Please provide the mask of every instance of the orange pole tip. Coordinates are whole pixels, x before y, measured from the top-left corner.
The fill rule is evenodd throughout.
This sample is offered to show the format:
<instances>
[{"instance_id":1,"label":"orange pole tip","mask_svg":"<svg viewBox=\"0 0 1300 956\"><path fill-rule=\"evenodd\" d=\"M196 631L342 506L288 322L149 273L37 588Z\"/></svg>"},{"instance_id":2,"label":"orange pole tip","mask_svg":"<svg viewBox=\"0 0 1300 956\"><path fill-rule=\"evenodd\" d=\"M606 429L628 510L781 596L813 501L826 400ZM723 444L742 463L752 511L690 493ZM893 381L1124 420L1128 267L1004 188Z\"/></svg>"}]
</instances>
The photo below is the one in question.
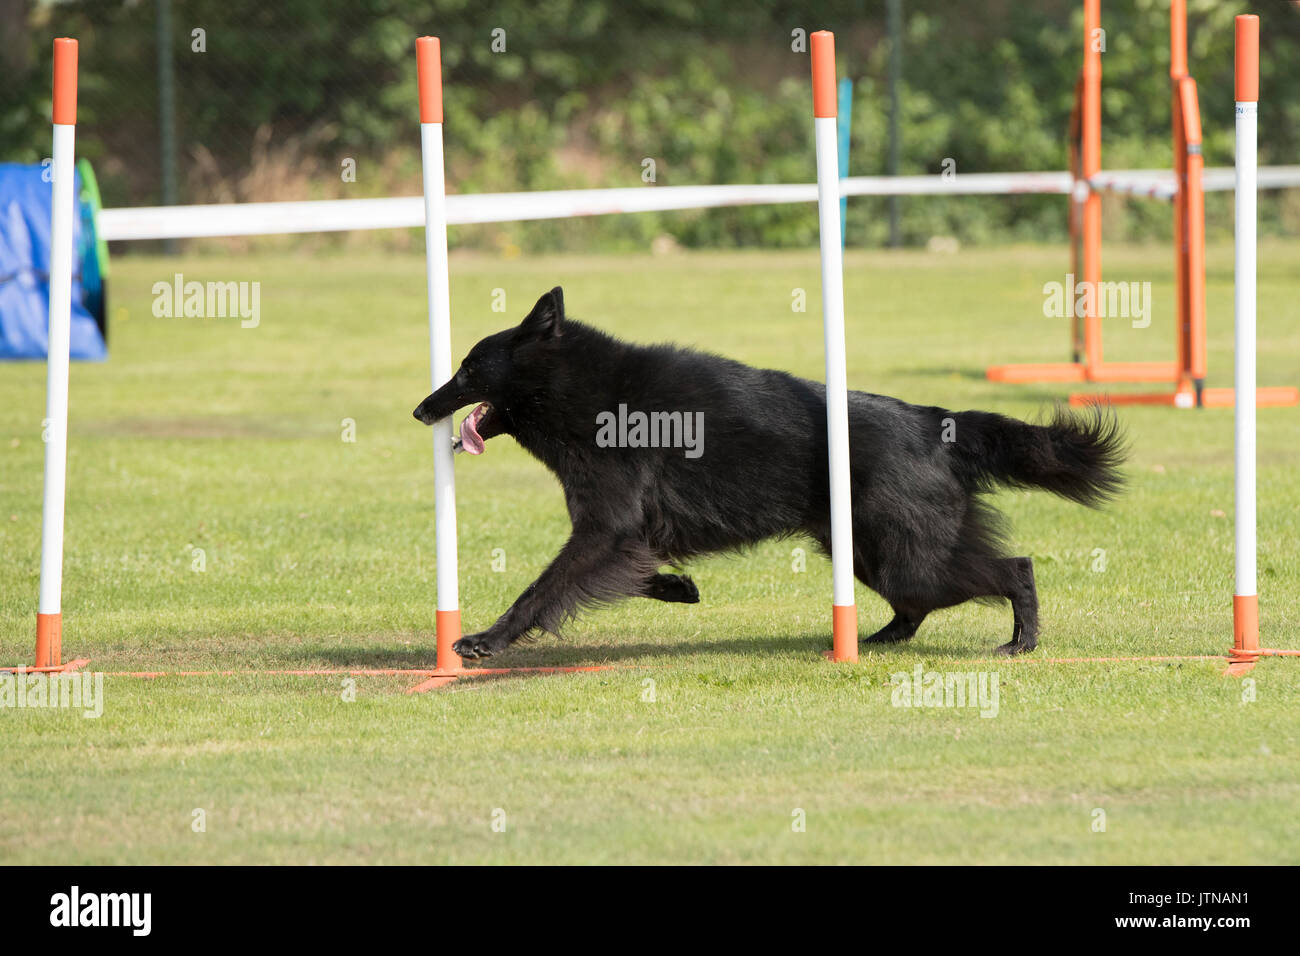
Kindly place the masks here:
<instances>
[{"instance_id":1,"label":"orange pole tip","mask_svg":"<svg viewBox=\"0 0 1300 956\"><path fill-rule=\"evenodd\" d=\"M421 123L443 123L442 87L440 53L440 41L438 37L425 36L417 39L417 72Z\"/></svg>"},{"instance_id":2,"label":"orange pole tip","mask_svg":"<svg viewBox=\"0 0 1300 956\"><path fill-rule=\"evenodd\" d=\"M76 125L78 40L69 38L58 38L53 41L53 103L52 120L54 124L65 125Z\"/></svg>"},{"instance_id":3,"label":"orange pole tip","mask_svg":"<svg viewBox=\"0 0 1300 956\"><path fill-rule=\"evenodd\" d=\"M833 33L823 30L814 32L811 36L811 50L814 114L818 118L837 118L836 72Z\"/></svg>"},{"instance_id":4,"label":"orange pole tip","mask_svg":"<svg viewBox=\"0 0 1300 956\"><path fill-rule=\"evenodd\" d=\"M1255 15L1238 15L1235 19L1235 96L1236 102L1257 102L1259 87L1259 18Z\"/></svg>"}]
</instances>

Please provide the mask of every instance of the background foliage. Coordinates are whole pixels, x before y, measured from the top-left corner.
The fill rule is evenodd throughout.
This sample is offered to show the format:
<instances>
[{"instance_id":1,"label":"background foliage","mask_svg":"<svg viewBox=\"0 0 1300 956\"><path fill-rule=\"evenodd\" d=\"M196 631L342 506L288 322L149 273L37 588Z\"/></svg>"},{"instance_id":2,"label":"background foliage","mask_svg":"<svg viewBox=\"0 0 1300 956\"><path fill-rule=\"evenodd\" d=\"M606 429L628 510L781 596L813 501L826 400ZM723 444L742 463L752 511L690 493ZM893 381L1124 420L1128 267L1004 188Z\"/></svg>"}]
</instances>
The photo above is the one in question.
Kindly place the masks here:
<instances>
[{"instance_id":1,"label":"background foliage","mask_svg":"<svg viewBox=\"0 0 1300 956\"><path fill-rule=\"evenodd\" d=\"M885 173L888 47L884 0L734 3L723 0L555 0L541 5L502 0L173 0L171 49L176 75L181 201L200 202L407 194L419 191L412 38L426 31L443 37L450 185L461 192L641 184L642 159L656 159L657 185L808 181L813 167L807 56L791 50L791 31L830 28L837 32L840 73L855 79L852 173ZM1079 0L905 0L902 173L935 173L949 156L961 172L1063 169L1066 163L1064 135L1081 48L1082 16ZM81 38L80 149L96 164L107 206L160 202L156 0L0 0L5 82L0 88L0 159L37 161L48 152L49 43L58 34ZM1232 16L1252 10L1262 16L1264 116L1261 163L1295 163L1300 137L1300 4L1230 0L1190 0L1190 66L1200 85L1208 165L1231 164ZM1169 166L1168 0L1109 0L1105 5L1104 163L1109 168ZM454 243L503 249L643 247L662 234L690 246L799 246L815 242L815 219L807 208L785 206L459 228ZM1060 238L1066 206L1058 197L903 199L904 239L914 244L942 234L973 242ZM1113 201L1106 215L1111 238L1165 237L1168 212L1156 204ZM879 245L887 232L884 200L858 199L849 204L849 243ZM1260 209L1265 232L1300 229L1300 197L1275 194ZM1211 196L1210 231L1231 229L1231 198ZM356 183L341 180L341 163L356 160ZM205 31L206 52L191 49L194 29ZM491 49L495 29L505 30L506 52Z\"/></svg>"}]
</instances>

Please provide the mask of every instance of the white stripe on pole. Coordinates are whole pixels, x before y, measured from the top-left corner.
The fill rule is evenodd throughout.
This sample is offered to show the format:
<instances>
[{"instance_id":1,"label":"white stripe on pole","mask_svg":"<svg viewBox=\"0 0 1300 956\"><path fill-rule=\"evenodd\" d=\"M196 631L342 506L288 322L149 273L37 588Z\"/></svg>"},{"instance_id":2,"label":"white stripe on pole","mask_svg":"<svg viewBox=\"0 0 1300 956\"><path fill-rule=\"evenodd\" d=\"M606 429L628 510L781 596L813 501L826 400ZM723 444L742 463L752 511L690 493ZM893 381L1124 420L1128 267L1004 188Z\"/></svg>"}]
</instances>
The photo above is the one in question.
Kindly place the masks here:
<instances>
[{"instance_id":1,"label":"white stripe on pole","mask_svg":"<svg viewBox=\"0 0 1300 956\"><path fill-rule=\"evenodd\" d=\"M452 377L448 254L442 123L421 123L424 198L427 290L429 310L432 389L436 391ZM459 609L454 466L452 442L453 420L450 416L433 424L434 474L436 510L437 610L454 611Z\"/></svg>"},{"instance_id":2,"label":"white stripe on pole","mask_svg":"<svg viewBox=\"0 0 1300 956\"><path fill-rule=\"evenodd\" d=\"M1236 102L1235 265L1235 335L1234 339L1235 437L1235 595L1252 596L1257 593L1256 550L1256 183L1258 103L1254 102Z\"/></svg>"},{"instance_id":3,"label":"white stripe on pole","mask_svg":"<svg viewBox=\"0 0 1300 956\"><path fill-rule=\"evenodd\" d=\"M826 377L827 422L829 448L833 601L836 606L849 606L855 603L854 587L847 386L842 253L840 242L840 216L837 135L837 118L816 116L815 123L821 265Z\"/></svg>"},{"instance_id":4,"label":"white stripe on pole","mask_svg":"<svg viewBox=\"0 0 1300 956\"><path fill-rule=\"evenodd\" d=\"M59 614L61 610L61 593L66 477L71 292L73 256L73 219L75 204L74 178L75 124L53 124L51 257L49 295L46 420L42 427L46 437L40 580L38 614Z\"/></svg>"}]
</instances>

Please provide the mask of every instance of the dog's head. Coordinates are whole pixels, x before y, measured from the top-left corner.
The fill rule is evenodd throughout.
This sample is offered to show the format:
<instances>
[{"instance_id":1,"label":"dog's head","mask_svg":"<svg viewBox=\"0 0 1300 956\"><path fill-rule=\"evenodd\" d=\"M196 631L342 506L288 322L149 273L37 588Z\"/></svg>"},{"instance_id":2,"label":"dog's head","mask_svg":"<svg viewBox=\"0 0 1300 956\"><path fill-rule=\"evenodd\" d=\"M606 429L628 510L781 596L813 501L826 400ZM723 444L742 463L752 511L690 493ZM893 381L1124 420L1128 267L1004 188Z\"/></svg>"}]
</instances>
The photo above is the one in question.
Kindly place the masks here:
<instances>
[{"instance_id":1,"label":"dog's head","mask_svg":"<svg viewBox=\"0 0 1300 956\"><path fill-rule=\"evenodd\" d=\"M456 450L481 455L486 439L510 431L510 409L513 399L520 394L519 362L531 352L559 339L563 332L564 309L562 288L557 286L543 295L520 324L482 339L472 348L450 380L422 401L414 411L414 417L428 426L471 404L476 406L465 419L453 443Z\"/></svg>"}]
</instances>

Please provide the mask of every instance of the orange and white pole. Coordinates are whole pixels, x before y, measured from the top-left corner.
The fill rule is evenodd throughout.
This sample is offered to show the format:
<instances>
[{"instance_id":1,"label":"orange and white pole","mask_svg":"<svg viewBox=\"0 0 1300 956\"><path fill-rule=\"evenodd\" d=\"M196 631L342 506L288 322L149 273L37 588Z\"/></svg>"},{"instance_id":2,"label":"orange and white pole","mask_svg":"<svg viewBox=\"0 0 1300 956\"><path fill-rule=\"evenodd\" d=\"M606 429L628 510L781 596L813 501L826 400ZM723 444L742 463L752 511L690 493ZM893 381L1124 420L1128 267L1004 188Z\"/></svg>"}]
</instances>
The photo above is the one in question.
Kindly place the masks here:
<instances>
[{"instance_id":1,"label":"orange and white pole","mask_svg":"<svg viewBox=\"0 0 1300 956\"><path fill-rule=\"evenodd\" d=\"M426 274L430 335L432 389L436 391L452 377L447 221L442 125L443 111L439 38L427 36L416 39L425 218ZM458 592L458 569L454 466L452 440L453 422L450 416L433 424L437 603L436 607L437 666L439 670L460 670L462 662L452 645L462 636Z\"/></svg>"},{"instance_id":2,"label":"orange and white pole","mask_svg":"<svg viewBox=\"0 0 1300 956\"><path fill-rule=\"evenodd\" d=\"M811 50L817 171L826 377L826 399L829 454L831 549L833 584L833 661L857 661L858 657L857 619L854 589L848 410L838 158L836 80L833 33L819 30L811 35Z\"/></svg>"},{"instance_id":3,"label":"orange and white pole","mask_svg":"<svg viewBox=\"0 0 1300 956\"><path fill-rule=\"evenodd\" d=\"M1258 607L1256 563L1256 235L1257 125L1259 74L1259 19L1252 14L1235 17L1235 75L1236 125L1235 148L1235 332L1234 345L1235 381L1235 541L1234 650L1244 657L1259 649Z\"/></svg>"},{"instance_id":4,"label":"orange and white pole","mask_svg":"<svg viewBox=\"0 0 1300 956\"><path fill-rule=\"evenodd\" d=\"M70 329L73 255L73 221L75 205L74 170L78 43L76 39L58 38L53 43L53 99L52 210L49 297L45 463L40 575L35 667L58 667L61 663L61 594L66 483Z\"/></svg>"}]
</instances>

